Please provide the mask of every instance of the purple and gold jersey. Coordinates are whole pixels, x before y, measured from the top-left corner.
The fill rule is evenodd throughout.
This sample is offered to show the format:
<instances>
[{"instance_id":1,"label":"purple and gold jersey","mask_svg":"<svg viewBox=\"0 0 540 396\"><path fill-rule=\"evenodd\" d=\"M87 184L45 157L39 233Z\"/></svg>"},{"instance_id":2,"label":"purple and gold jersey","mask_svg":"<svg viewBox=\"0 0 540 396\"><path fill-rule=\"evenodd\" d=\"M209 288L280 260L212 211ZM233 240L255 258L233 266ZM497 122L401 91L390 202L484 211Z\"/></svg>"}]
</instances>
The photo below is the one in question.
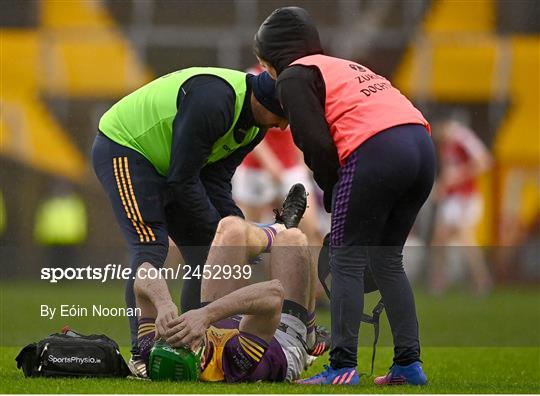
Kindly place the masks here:
<instances>
[{"instance_id":1,"label":"purple and gold jersey","mask_svg":"<svg viewBox=\"0 0 540 396\"><path fill-rule=\"evenodd\" d=\"M239 331L238 326L239 322L232 319L227 319L218 323L207 330L207 336L209 352L209 360L200 377L201 381L251 382L260 381L283 381L286 375L287 361L279 342L274 337L269 344L255 335Z\"/></svg>"}]
</instances>

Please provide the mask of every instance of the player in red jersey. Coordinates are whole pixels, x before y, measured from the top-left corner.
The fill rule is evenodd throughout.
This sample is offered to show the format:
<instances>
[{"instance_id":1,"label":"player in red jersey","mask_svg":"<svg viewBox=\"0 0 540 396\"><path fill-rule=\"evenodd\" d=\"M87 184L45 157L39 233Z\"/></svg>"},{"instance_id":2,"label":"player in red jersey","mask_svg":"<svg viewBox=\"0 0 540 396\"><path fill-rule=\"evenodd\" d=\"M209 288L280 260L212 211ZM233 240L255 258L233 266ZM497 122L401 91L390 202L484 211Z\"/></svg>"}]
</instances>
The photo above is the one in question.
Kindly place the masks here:
<instances>
[{"instance_id":1,"label":"player in red jersey","mask_svg":"<svg viewBox=\"0 0 540 396\"><path fill-rule=\"evenodd\" d=\"M488 150L472 130L456 120L449 119L438 123L440 175L437 182L435 198L438 202L438 207L433 242L437 253L443 253L444 247L449 245L462 246L466 264L471 275L476 294L484 294L490 291L492 281L482 251L477 245L475 232L482 214L483 204L478 185L478 178L489 169L492 160ZM430 279L430 288L433 293L440 294L446 290L447 285L446 262L444 258L434 259Z\"/></svg>"},{"instance_id":2,"label":"player in red jersey","mask_svg":"<svg viewBox=\"0 0 540 396\"><path fill-rule=\"evenodd\" d=\"M283 130L276 128L270 128L263 139L250 154L248 154L236 172L233 178L233 197L249 220L260 222L265 221L265 214L271 213L271 208L275 207L285 197L291 186L297 183L303 184L309 194L308 199L308 206L300 227L307 237L310 245L317 246L321 245L322 239L318 218L318 206L315 197L311 173L302 160L302 154L295 145L289 128ZM248 73L256 75L264 71L260 64L247 69Z\"/></svg>"}]
</instances>

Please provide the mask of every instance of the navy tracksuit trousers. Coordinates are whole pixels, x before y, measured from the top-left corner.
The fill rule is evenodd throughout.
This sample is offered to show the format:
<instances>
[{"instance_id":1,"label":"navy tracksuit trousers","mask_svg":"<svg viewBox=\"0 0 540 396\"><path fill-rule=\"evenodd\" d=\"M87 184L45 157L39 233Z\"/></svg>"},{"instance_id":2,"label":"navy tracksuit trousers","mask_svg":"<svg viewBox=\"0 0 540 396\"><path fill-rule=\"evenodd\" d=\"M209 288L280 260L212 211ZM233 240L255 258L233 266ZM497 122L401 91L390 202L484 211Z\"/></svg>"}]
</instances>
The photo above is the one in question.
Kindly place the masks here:
<instances>
[{"instance_id":1,"label":"navy tracksuit trousers","mask_svg":"<svg viewBox=\"0 0 540 396\"><path fill-rule=\"evenodd\" d=\"M423 125L407 124L388 129L367 140L350 155L345 165L340 169L338 182L334 188L331 231L331 255L330 262L332 278L331 288L332 342L330 360L333 368L356 367L357 362L358 335L364 299L363 272L369 267L382 296L392 331L394 346L394 362L403 365L420 360L420 348L414 298L409 282L403 268L402 249L419 211L431 191L436 171L435 151L430 137Z\"/></svg>"}]
</instances>

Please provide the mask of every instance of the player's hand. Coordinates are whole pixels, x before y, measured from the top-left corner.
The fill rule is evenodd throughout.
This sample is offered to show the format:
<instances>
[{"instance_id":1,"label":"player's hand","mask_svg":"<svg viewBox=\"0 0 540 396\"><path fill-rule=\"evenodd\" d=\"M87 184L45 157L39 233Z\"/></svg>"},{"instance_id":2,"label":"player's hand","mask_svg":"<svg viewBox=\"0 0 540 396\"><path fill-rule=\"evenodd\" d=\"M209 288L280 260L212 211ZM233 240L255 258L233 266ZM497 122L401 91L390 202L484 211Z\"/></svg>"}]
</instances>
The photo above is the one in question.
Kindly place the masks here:
<instances>
[{"instance_id":1,"label":"player's hand","mask_svg":"<svg viewBox=\"0 0 540 396\"><path fill-rule=\"evenodd\" d=\"M186 312L168 323L168 329L165 334L167 343L175 347L184 346L188 346L193 349L198 347L203 340L207 329L209 327L208 316L204 310L205 309L197 309Z\"/></svg>"},{"instance_id":2,"label":"player's hand","mask_svg":"<svg viewBox=\"0 0 540 396\"><path fill-rule=\"evenodd\" d=\"M168 329L167 324L176 318L178 318L178 309L174 303L170 302L161 306L157 308L157 316L155 322L156 325L155 338L157 340L165 337L166 332Z\"/></svg>"}]
</instances>

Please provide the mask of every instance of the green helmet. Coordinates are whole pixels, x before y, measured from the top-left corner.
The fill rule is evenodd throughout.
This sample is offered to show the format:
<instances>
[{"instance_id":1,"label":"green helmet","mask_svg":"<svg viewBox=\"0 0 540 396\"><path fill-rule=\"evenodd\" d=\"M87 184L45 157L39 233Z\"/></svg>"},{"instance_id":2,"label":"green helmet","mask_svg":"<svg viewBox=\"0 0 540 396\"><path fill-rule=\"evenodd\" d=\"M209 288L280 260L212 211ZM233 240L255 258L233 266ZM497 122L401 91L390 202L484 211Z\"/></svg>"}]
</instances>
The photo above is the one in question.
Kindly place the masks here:
<instances>
[{"instance_id":1,"label":"green helmet","mask_svg":"<svg viewBox=\"0 0 540 396\"><path fill-rule=\"evenodd\" d=\"M197 354L186 347L175 348L164 342L156 342L150 353L149 362L149 377L154 380L189 381L196 381L199 377L201 370L201 358L204 348L200 348Z\"/></svg>"}]
</instances>

